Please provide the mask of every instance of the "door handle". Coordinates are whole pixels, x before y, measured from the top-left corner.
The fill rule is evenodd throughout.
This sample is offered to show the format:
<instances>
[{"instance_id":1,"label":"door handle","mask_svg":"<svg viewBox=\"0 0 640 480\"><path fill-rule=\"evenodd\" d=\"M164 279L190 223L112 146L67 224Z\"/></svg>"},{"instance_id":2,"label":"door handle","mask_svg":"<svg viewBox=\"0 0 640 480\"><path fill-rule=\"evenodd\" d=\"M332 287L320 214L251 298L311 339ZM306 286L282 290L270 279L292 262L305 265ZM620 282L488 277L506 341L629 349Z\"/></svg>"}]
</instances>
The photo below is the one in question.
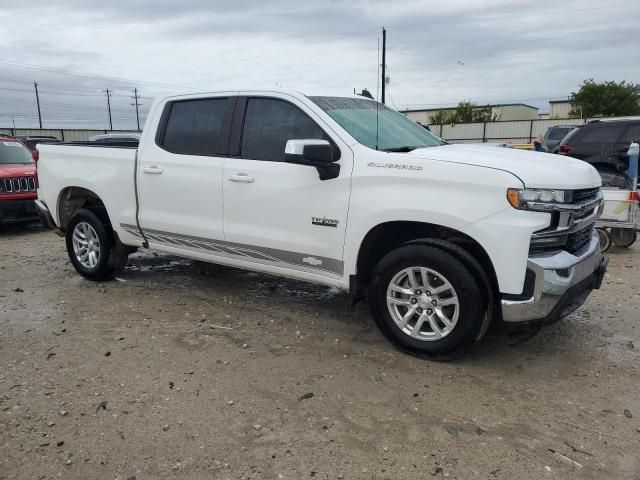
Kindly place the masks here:
<instances>
[{"instance_id":1,"label":"door handle","mask_svg":"<svg viewBox=\"0 0 640 480\"><path fill-rule=\"evenodd\" d=\"M163 173L163 169L157 166L149 166L143 168L143 172L149 174L161 174Z\"/></svg>"},{"instance_id":2,"label":"door handle","mask_svg":"<svg viewBox=\"0 0 640 480\"><path fill-rule=\"evenodd\" d=\"M228 176L227 179L228 180L232 182L247 183L253 183L254 181L254 177L248 175L248 174L243 173L239 173L237 174Z\"/></svg>"}]
</instances>

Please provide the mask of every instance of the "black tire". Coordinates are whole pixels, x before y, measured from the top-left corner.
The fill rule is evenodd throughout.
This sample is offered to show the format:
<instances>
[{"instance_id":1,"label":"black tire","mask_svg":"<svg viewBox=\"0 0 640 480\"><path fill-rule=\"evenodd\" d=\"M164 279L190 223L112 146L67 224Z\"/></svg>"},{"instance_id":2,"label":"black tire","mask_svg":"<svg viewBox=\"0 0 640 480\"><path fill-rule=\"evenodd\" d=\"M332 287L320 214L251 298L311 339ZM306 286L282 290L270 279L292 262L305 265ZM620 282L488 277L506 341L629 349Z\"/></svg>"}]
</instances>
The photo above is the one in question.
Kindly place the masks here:
<instances>
[{"instance_id":1,"label":"black tire","mask_svg":"<svg viewBox=\"0 0 640 480\"><path fill-rule=\"evenodd\" d=\"M65 233L67 252L70 260L77 272L86 278L93 281L101 281L110 279L119 272L126 266L128 258L128 250L118 242L110 225L106 223L92 211L87 209L80 209L71 217ZM74 253L73 240L73 233L76 226L82 222L86 222L93 228L96 233L100 243L100 253L96 265L92 268L82 265Z\"/></svg>"},{"instance_id":2,"label":"black tire","mask_svg":"<svg viewBox=\"0 0 640 480\"><path fill-rule=\"evenodd\" d=\"M369 299L373 317L383 334L392 342L406 351L417 354L427 355L435 359L447 360L463 352L475 342L481 335L486 314L487 302L470 269L461 259L438 247L416 244L409 244L392 251L382 258L375 268L369 288ZM445 277L454 289L459 301L459 314L457 322L451 331L445 337L435 340L423 340L412 337L400 329L392 317L387 306L387 290L390 283L399 272L410 267L426 267L435 271Z\"/></svg>"},{"instance_id":3,"label":"black tire","mask_svg":"<svg viewBox=\"0 0 640 480\"><path fill-rule=\"evenodd\" d=\"M611 245L611 237L609 233L606 229L602 228L596 228L599 237L600 249L601 253L608 251Z\"/></svg>"},{"instance_id":4,"label":"black tire","mask_svg":"<svg viewBox=\"0 0 640 480\"><path fill-rule=\"evenodd\" d=\"M625 248L629 247L634 244L637 238L637 233L634 229L612 228L610 238L611 236L611 241L615 246Z\"/></svg>"}]
</instances>

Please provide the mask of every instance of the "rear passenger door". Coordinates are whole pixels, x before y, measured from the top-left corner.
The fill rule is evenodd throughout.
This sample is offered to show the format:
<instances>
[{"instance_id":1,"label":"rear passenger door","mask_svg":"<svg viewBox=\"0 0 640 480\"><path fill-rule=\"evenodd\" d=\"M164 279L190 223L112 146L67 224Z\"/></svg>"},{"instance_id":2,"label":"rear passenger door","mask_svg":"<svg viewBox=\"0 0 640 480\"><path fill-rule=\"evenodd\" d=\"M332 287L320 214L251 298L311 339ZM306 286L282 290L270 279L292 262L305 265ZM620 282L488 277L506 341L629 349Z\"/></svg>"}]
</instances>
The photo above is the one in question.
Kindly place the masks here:
<instances>
[{"instance_id":1,"label":"rear passenger door","mask_svg":"<svg viewBox=\"0 0 640 480\"><path fill-rule=\"evenodd\" d=\"M285 94L280 97L244 97L238 99L229 156L226 161L224 171L224 224L226 241L250 261L275 267L341 277L343 273L342 259L348 208L353 157L351 149L335 135L328 135L329 130L322 118L302 102ZM340 169L339 177L323 181L314 167L284 162L285 143L293 139L322 139L331 141Z\"/></svg>"},{"instance_id":2,"label":"rear passenger door","mask_svg":"<svg viewBox=\"0 0 640 480\"><path fill-rule=\"evenodd\" d=\"M628 157L627 152L631 143L634 141L640 143L640 121L636 122L632 122L627 125L617 142L614 148L614 156L617 162L626 165L628 168Z\"/></svg>"},{"instance_id":3,"label":"rear passenger door","mask_svg":"<svg viewBox=\"0 0 640 480\"><path fill-rule=\"evenodd\" d=\"M614 146L622 131L622 126L613 122L597 122L599 123L589 124L581 128L579 132L569 143L575 142L574 146L575 148L570 156L592 163L613 163Z\"/></svg>"},{"instance_id":4,"label":"rear passenger door","mask_svg":"<svg viewBox=\"0 0 640 480\"><path fill-rule=\"evenodd\" d=\"M139 156L138 175L141 226L151 246L203 251L204 247L202 243L208 239L223 240L223 210L222 177L235 96L203 98L170 101L165 104L155 138L146 138Z\"/></svg>"}]
</instances>

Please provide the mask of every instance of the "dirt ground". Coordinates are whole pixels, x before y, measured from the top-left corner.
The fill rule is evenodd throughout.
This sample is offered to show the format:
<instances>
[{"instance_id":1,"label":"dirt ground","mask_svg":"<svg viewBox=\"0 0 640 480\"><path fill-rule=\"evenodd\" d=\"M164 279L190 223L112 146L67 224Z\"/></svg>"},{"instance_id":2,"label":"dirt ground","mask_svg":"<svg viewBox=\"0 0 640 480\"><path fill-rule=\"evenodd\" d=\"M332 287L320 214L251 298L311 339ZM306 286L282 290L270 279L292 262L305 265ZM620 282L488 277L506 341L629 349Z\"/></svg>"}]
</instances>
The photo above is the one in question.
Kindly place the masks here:
<instances>
[{"instance_id":1,"label":"dirt ground","mask_svg":"<svg viewBox=\"0 0 640 480\"><path fill-rule=\"evenodd\" d=\"M125 272L115 281L97 284L79 278L67 260L63 239L36 227L0 232L0 479L299 479L313 477L323 479L534 478L640 479L640 246L610 251L610 268L602 290L595 292L581 310L523 343L511 347L505 335L495 330L467 357L448 363L438 363L402 354L391 346L377 330L364 303L352 308L346 295L333 289L227 268L207 266L147 251L133 255Z\"/></svg>"}]
</instances>

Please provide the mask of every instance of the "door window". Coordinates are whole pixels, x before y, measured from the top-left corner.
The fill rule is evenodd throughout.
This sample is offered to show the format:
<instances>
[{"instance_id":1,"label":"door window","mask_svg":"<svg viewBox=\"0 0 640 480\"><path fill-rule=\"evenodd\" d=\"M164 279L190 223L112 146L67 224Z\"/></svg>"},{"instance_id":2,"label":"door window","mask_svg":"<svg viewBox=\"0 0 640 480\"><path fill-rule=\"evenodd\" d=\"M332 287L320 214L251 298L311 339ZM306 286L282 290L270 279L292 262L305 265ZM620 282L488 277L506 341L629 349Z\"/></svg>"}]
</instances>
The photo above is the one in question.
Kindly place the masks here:
<instances>
[{"instance_id":1,"label":"door window","mask_svg":"<svg viewBox=\"0 0 640 480\"><path fill-rule=\"evenodd\" d=\"M582 130L582 134L580 139L580 143L587 144L615 144L621 132L622 128L620 125L607 124L600 124L591 128L586 128Z\"/></svg>"},{"instance_id":2,"label":"door window","mask_svg":"<svg viewBox=\"0 0 640 480\"><path fill-rule=\"evenodd\" d=\"M175 102L171 104L161 145L165 149L173 153L187 155L199 155L208 156L224 153L225 138L224 125L225 113L227 102L227 98L218 98L214 99L201 99Z\"/></svg>"},{"instance_id":3,"label":"door window","mask_svg":"<svg viewBox=\"0 0 640 480\"><path fill-rule=\"evenodd\" d=\"M275 99L257 98L248 99L245 118L241 146L241 154L242 158L277 161L283 161L286 142L292 139L321 139L330 141L328 137L319 126L297 107L287 102Z\"/></svg>"},{"instance_id":4,"label":"door window","mask_svg":"<svg viewBox=\"0 0 640 480\"><path fill-rule=\"evenodd\" d=\"M628 127L619 143L625 143L623 144L634 142L640 142L640 123L636 124L633 124Z\"/></svg>"}]
</instances>

